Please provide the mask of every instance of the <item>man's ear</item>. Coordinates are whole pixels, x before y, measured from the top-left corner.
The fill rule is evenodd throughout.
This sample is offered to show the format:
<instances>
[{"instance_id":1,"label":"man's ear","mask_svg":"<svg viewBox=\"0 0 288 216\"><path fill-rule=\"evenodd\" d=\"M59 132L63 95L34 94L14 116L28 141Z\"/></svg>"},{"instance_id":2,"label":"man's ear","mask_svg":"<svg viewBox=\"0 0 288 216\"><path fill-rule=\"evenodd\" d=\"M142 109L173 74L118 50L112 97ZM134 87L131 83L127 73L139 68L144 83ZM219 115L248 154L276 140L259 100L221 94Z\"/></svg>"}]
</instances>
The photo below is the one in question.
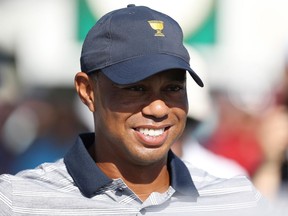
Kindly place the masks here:
<instances>
[{"instance_id":1,"label":"man's ear","mask_svg":"<svg viewBox=\"0 0 288 216\"><path fill-rule=\"evenodd\" d=\"M82 102L88 107L91 112L94 112L95 110L94 98L94 94L92 82L91 82L89 77L86 73L82 72L78 72L75 77L75 78L74 82L76 90Z\"/></svg>"}]
</instances>

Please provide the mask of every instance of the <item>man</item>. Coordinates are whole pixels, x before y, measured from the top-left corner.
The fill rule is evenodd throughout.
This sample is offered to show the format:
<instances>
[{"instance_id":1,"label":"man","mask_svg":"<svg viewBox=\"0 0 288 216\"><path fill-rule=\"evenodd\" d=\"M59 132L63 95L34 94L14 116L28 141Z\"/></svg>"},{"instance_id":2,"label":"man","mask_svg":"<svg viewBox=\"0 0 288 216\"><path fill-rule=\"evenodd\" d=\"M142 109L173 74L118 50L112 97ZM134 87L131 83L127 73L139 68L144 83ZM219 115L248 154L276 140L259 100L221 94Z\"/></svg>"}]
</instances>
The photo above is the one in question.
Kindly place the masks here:
<instances>
[{"instance_id":1,"label":"man","mask_svg":"<svg viewBox=\"0 0 288 216\"><path fill-rule=\"evenodd\" d=\"M242 177L226 180L213 177L202 171L185 164L169 150L171 146L180 136L184 128L188 107L185 82L187 70L198 85L203 86L202 81L189 66L189 55L183 45L182 30L174 20L166 15L142 6L130 5L126 8L111 12L102 17L87 35L83 45L81 57L81 71L75 76L76 89L81 99L94 114L95 134L81 134L75 144L63 159L51 164L44 164L33 170L21 172L15 176L3 175L0 179L0 215L145 215L193 215L218 215L237 213L241 215L254 212L262 206L262 198L249 181Z\"/></svg>"}]
</instances>

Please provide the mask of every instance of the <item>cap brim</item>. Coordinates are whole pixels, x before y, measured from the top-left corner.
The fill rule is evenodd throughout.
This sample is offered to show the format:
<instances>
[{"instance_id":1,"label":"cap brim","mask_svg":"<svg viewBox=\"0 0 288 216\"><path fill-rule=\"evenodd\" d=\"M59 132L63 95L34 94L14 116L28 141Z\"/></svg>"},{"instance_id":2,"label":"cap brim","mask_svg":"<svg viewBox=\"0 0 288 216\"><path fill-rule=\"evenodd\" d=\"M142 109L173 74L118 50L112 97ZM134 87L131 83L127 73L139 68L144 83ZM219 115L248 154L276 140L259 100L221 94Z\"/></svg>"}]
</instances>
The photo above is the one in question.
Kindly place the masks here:
<instances>
[{"instance_id":1,"label":"cap brim","mask_svg":"<svg viewBox=\"0 0 288 216\"><path fill-rule=\"evenodd\" d=\"M160 72L171 69L180 69L187 70L190 74L196 83L201 87L205 86L202 81L198 75L191 69L188 63L179 57L165 54L155 54L153 55L143 56L131 59L118 63L112 65L101 69L101 70L109 79L118 84L128 84L135 83L153 75Z\"/></svg>"}]
</instances>

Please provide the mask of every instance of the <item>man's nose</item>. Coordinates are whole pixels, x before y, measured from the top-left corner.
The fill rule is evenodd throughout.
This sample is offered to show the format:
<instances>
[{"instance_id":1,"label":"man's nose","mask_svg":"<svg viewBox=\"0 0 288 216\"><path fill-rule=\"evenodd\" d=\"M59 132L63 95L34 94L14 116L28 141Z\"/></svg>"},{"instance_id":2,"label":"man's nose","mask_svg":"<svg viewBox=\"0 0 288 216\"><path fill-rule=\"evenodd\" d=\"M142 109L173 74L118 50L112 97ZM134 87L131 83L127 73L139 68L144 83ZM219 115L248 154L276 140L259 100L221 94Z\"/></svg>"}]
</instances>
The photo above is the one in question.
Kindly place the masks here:
<instances>
[{"instance_id":1,"label":"man's nose","mask_svg":"<svg viewBox=\"0 0 288 216\"><path fill-rule=\"evenodd\" d=\"M166 101L164 101L160 99L155 99L157 100L150 101L142 110L143 114L148 116L152 116L156 118L162 118L168 115L170 109L169 108L165 102Z\"/></svg>"}]
</instances>

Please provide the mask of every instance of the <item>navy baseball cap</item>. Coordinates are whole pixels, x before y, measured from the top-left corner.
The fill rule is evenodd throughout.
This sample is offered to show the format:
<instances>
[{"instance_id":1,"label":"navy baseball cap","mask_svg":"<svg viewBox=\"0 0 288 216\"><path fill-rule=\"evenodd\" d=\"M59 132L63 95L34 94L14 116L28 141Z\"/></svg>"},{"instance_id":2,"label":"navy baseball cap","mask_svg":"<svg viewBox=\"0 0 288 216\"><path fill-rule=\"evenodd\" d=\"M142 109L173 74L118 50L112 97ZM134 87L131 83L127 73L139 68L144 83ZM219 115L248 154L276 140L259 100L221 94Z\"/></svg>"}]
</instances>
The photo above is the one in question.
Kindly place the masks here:
<instances>
[{"instance_id":1,"label":"navy baseball cap","mask_svg":"<svg viewBox=\"0 0 288 216\"><path fill-rule=\"evenodd\" d=\"M127 8L118 9L107 14L100 18L96 24L91 28L86 37L83 44L80 62L82 71L89 74L95 71L100 70L112 81L119 84L129 84L134 83L160 72L171 69L182 69L188 71L197 84L202 87L205 86L200 78L191 68L189 64L190 58L188 52L183 44L183 33L178 23L170 17L162 13L143 6L128 5Z\"/></svg>"}]
</instances>

